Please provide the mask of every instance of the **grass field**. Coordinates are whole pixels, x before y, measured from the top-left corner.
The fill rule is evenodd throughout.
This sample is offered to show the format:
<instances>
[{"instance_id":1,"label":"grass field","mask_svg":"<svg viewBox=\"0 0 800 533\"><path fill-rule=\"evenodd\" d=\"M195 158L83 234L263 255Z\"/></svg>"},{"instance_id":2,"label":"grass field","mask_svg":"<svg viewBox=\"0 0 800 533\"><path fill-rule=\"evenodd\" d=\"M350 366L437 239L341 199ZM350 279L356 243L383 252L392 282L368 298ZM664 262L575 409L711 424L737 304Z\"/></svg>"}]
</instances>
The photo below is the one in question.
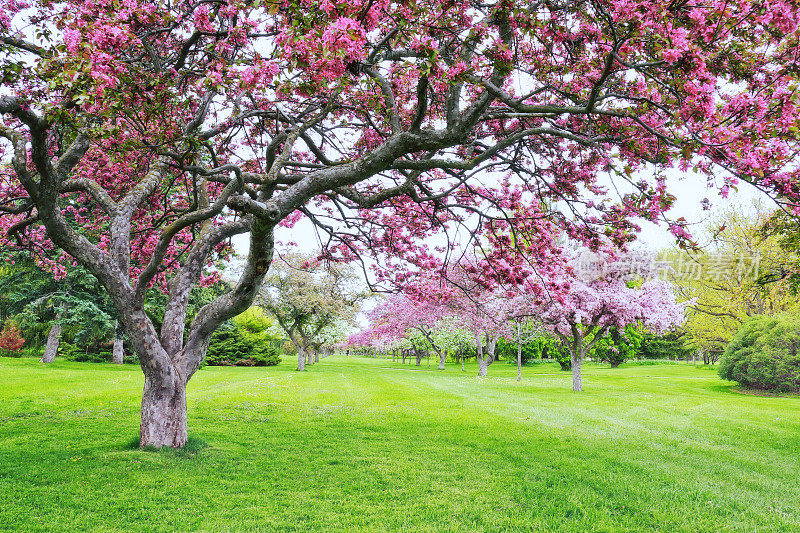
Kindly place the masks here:
<instances>
[{"instance_id":1,"label":"grass field","mask_svg":"<svg viewBox=\"0 0 800 533\"><path fill-rule=\"evenodd\" d=\"M143 451L135 448L142 377L138 367L59 362L47 368L32 359L0 359L0 529L26 531L180 531L184 530L343 531L799 531L800 525L800 399L739 394L710 369L683 365L635 366L625 368L585 367L584 394L571 393L569 375L548 364L525 368L522 383L516 383L514 366L495 362L487 379L474 378L477 368L417 369L389 361L333 356L299 374L288 361L273 368L203 368L189 384L190 445L184 451Z\"/></svg>"}]
</instances>

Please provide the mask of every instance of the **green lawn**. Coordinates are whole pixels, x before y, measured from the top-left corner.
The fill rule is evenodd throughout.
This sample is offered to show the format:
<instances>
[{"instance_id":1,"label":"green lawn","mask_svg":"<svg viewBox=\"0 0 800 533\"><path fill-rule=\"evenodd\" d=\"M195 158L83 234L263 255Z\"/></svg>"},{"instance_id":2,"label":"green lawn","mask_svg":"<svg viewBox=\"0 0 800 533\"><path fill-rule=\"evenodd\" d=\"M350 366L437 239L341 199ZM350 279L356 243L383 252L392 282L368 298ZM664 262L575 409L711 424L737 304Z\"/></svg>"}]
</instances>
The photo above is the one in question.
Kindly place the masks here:
<instances>
[{"instance_id":1,"label":"green lawn","mask_svg":"<svg viewBox=\"0 0 800 533\"><path fill-rule=\"evenodd\" d=\"M773 398L740 394L709 369L683 365L636 366L616 369L587 365L582 395L570 392L570 376L547 364L524 369L523 382L515 382L515 367L499 362L490 367L488 379L478 379L475 366L462 373L454 363L444 372L380 360L334 356L302 373L293 371L291 360L273 368L204 368L191 380L189 395L190 444L185 451L141 451L135 448L142 377L138 367L63 362L46 367L32 359L0 359L0 529L25 531L98 530L159 531L201 530L340 531L798 531L800 526L800 398Z\"/></svg>"}]
</instances>

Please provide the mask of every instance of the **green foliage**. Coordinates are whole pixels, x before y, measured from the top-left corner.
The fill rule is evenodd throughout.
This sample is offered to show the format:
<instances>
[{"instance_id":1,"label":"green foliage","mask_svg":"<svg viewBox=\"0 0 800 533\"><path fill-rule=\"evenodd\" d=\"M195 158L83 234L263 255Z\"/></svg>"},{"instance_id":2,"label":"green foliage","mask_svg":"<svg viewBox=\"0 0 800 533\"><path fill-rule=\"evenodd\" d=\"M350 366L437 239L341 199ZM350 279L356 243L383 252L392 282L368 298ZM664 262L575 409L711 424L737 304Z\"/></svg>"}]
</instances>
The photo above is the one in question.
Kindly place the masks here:
<instances>
[{"instance_id":1,"label":"green foliage","mask_svg":"<svg viewBox=\"0 0 800 533\"><path fill-rule=\"evenodd\" d=\"M275 323L272 317L268 316L261 308L254 306L230 320L245 336L249 336L253 341L260 342L267 342L277 347L281 345L284 340L280 332L279 328Z\"/></svg>"},{"instance_id":2,"label":"green foliage","mask_svg":"<svg viewBox=\"0 0 800 533\"><path fill-rule=\"evenodd\" d=\"M110 339L114 331L114 319L100 307L87 300L75 300L69 310L61 320L68 338L72 339L74 344L90 351L103 344Z\"/></svg>"},{"instance_id":3,"label":"green foliage","mask_svg":"<svg viewBox=\"0 0 800 533\"><path fill-rule=\"evenodd\" d=\"M707 362L713 362L713 354L722 352L745 321L753 315L777 315L800 312L797 296L792 291L796 289L795 274L798 264L798 225L794 217L784 218L779 210L773 214L762 204L756 203L750 208L730 206L716 216L711 216L704 229L710 244L701 251L666 254L662 259L673 261L674 270L672 276L682 300L695 300L687 310L687 320L682 328L692 339L693 343L705 357Z\"/></svg>"},{"instance_id":4,"label":"green foliage","mask_svg":"<svg viewBox=\"0 0 800 533\"><path fill-rule=\"evenodd\" d=\"M522 348L521 360L523 365L533 364L537 361L544 359L559 359L562 350L561 341L553 335L549 333L544 333L528 341L523 343ZM496 353L501 353L502 357L508 359L509 363L516 364L518 345L516 341L510 339L502 338L498 340ZM566 359L569 363L569 356L567 352Z\"/></svg>"},{"instance_id":5,"label":"green foliage","mask_svg":"<svg viewBox=\"0 0 800 533\"><path fill-rule=\"evenodd\" d=\"M65 339L89 352L97 352L100 345L113 336L115 312L105 291L88 271L81 267L67 269L65 277L57 280L52 274L41 269L25 251L6 254L6 264L0 271L0 314L16 316L23 334L32 346L42 346L45 342L50 326L57 321L63 326Z\"/></svg>"},{"instance_id":6,"label":"green foliage","mask_svg":"<svg viewBox=\"0 0 800 533\"><path fill-rule=\"evenodd\" d=\"M271 366L280 363L278 351L265 337L252 333L230 321L224 323L213 333L205 360L205 364L212 366Z\"/></svg>"},{"instance_id":7,"label":"green foliage","mask_svg":"<svg viewBox=\"0 0 800 533\"><path fill-rule=\"evenodd\" d=\"M571 370L572 367L571 356L568 349L562 344L558 344L555 349L553 349L551 353L551 357L559 364L562 371L566 371Z\"/></svg>"},{"instance_id":8,"label":"green foliage","mask_svg":"<svg viewBox=\"0 0 800 533\"><path fill-rule=\"evenodd\" d=\"M682 330L676 329L662 335L657 335L650 332L644 332L642 336L642 342L639 351L639 357L645 359L661 360L668 359L686 360L690 358L695 350L689 342L687 334Z\"/></svg>"},{"instance_id":9,"label":"green foliage","mask_svg":"<svg viewBox=\"0 0 800 533\"><path fill-rule=\"evenodd\" d=\"M780 247L786 254L779 261L769 262L761 266L758 282L763 286L782 282L788 285L793 294L800 294L800 221L792 214L781 209L776 209L758 230L763 240L776 239Z\"/></svg>"},{"instance_id":10,"label":"green foliage","mask_svg":"<svg viewBox=\"0 0 800 533\"><path fill-rule=\"evenodd\" d=\"M720 363L719 374L723 379L735 381L746 387L780 392L800 391L800 319L793 317L755 317L746 322L727 346Z\"/></svg>"},{"instance_id":11,"label":"green foliage","mask_svg":"<svg viewBox=\"0 0 800 533\"><path fill-rule=\"evenodd\" d=\"M643 338L642 334L634 325L630 324L621 331L615 327L611 328L608 333L595 344L592 351L592 357L597 360L607 362L614 368L629 359L635 358L640 350Z\"/></svg>"},{"instance_id":12,"label":"green foliage","mask_svg":"<svg viewBox=\"0 0 800 533\"><path fill-rule=\"evenodd\" d=\"M80 347L70 343L62 341L59 345L59 354L63 356L67 361L96 363L109 362L112 358L112 352L108 350L90 350L86 347Z\"/></svg>"}]
</instances>

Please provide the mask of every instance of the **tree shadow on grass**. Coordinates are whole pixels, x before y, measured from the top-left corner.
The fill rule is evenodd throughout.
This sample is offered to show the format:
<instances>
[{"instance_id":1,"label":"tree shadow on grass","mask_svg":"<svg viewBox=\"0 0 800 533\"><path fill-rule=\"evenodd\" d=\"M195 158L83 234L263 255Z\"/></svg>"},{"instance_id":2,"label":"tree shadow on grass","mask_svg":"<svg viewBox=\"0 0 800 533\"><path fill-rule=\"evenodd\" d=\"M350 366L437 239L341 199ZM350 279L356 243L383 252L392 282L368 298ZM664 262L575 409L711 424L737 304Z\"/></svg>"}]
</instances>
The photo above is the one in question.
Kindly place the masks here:
<instances>
[{"instance_id":1,"label":"tree shadow on grass","mask_svg":"<svg viewBox=\"0 0 800 533\"><path fill-rule=\"evenodd\" d=\"M124 450L130 450L143 451L168 455L178 457L195 457L202 450L210 446L205 440L195 436L189 436L186 444L183 448L177 449L168 447L158 448L151 446L139 447L140 439L138 435L130 439L123 447Z\"/></svg>"},{"instance_id":2,"label":"tree shadow on grass","mask_svg":"<svg viewBox=\"0 0 800 533\"><path fill-rule=\"evenodd\" d=\"M711 391L740 396L753 396L764 397L787 398L792 398L796 399L800 398L800 393L794 392L779 392L745 387L735 383L731 383L729 384L724 384L710 385L706 388Z\"/></svg>"}]
</instances>

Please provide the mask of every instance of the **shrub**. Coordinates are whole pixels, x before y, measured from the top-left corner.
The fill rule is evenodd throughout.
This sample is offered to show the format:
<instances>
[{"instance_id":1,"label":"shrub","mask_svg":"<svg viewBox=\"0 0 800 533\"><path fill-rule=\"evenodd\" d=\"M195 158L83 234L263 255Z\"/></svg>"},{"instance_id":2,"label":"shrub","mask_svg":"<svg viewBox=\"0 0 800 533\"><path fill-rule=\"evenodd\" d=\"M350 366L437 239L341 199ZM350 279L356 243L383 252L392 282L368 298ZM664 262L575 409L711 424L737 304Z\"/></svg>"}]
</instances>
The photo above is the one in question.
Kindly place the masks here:
<instances>
[{"instance_id":1,"label":"shrub","mask_svg":"<svg viewBox=\"0 0 800 533\"><path fill-rule=\"evenodd\" d=\"M559 363L562 371L566 371L571 370L572 366L571 356L568 349L564 346L558 345L556 349L552 351L552 357L555 361Z\"/></svg>"},{"instance_id":2,"label":"shrub","mask_svg":"<svg viewBox=\"0 0 800 533\"><path fill-rule=\"evenodd\" d=\"M686 333L680 330L674 330L662 335L658 335L648 332L644 332L639 353L639 357L643 359L651 359L658 360L669 359L686 360L692 357L695 350L689 345L686 337Z\"/></svg>"},{"instance_id":3,"label":"shrub","mask_svg":"<svg viewBox=\"0 0 800 533\"><path fill-rule=\"evenodd\" d=\"M67 360L77 362L89 362L94 363L109 362L112 358L112 352L107 350L97 349L99 350L89 350L88 348L76 346L70 343L62 341L59 345L59 353Z\"/></svg>"},{"instance_id":4,"label":"shrub","mask_svg":"<svg viewBox=\"0 0 800 533\"><path fill-rule=\"evenodd\" d=\"M26 341L21 335L20 330L16 323L12 319L7 319L0 334L0 353L9 356L20 356L19 352Z\"/></svg>"},{"instance_id":5,"label":"shrub","mask_svg":"<svg viewBox=\"0 0 800 533\"><path fill-rule=\"evenodd\" d=\"M635 357L642 343L642 334L632 325L628 325L621 331L615 327L610 328L609 333L599 340L593 349L593 357L600 361L608 362L614 369L627 360Z\"/></svg>"},{"instance_id":6,"label":"shrub","mask_svg":"<svg viewBox=\"0 0 800 533\"><path fill-rule=\"evenodd\" d=\"M800 321L796 318L772 317L755 317L744 324L727 346L720 362L719 375L724 379L735 381L746 387L780 392L800 391L800 334Z\"/></svg>"},{"instance_id":7,"label":"shrub","mask_svg":"<svg viewBox=\"0 0 800 533\"><path fill-rule=\"evenodd\" d=\"M553 335L548 333L543 334L528 341L523 344L521 358L523 366L539 362L543 359L555 360L561 362L563 360L561 341ZM509 364L516 364L517 352L517 345L516 340L501 338L498 342L496 352L500 354L507 359ZM571 364L568 352L566 352L566 369L569 369Z\"/></svg>"},{"instance_id":8,"label":"shrub","mask_svg":"<svg viewBox=\"0 0 800 533\"><path fill-rule=\"evenodd\" d=\"M279 364L280 358L277 349L270 343L266 337L262 339L254 335L248 335L233 323L225 322L212 335L205 361L205 364L212 366L269 366Z\"/></svg>"},{"instance_id":9,"label":"shrub","mask_svg":"<svg viewBox=\"0 0 800 533\"><path fill-rule=\"evenodd\" d=\"M507 359L509 364L516 364L518 348L516 339L499 338L496 349L496 355L499 355L503 358ZM541 359L542 355L542 351L541 344L537 338L527 342L523 343L521 356L522 364L526 365L535 360Z\"/></svg>"}]
</instances>

